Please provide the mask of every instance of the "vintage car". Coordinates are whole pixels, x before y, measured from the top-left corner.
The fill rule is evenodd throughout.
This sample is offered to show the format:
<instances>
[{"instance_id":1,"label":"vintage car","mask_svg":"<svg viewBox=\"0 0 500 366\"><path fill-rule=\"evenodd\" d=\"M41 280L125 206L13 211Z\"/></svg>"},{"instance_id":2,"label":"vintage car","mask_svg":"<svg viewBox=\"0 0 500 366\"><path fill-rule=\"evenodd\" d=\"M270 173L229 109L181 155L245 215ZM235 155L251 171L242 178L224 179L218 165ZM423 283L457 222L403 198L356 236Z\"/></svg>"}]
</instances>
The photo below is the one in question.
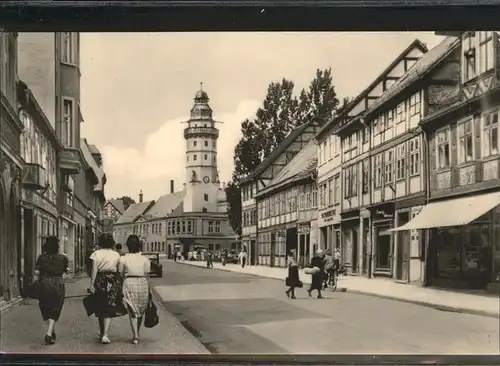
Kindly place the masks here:
<instances>
[{"instance_id":1,"label":"vintage car","mask_svg":"<svg viewBox=\"0 0 500 366\"><path fill-rule=\"evenodd\" d=\"M234 250L229 250L225 262L226 263L234 264L238 264L239 260L238 261L239 254Z\"/></svg>"},{"instance_id":2,"label":"vintage car","mask_svg":"<svg viewBox=\"0 0 500 366\"><path fill-rule=\"evenodd\" d=\"M150 273L148 273L152 276L162 277L163 273L163 266L160 262L159 253L144 253L142 254L148 258L149 258L151 266L150 267Z\"/></svg>"}]
</instances>

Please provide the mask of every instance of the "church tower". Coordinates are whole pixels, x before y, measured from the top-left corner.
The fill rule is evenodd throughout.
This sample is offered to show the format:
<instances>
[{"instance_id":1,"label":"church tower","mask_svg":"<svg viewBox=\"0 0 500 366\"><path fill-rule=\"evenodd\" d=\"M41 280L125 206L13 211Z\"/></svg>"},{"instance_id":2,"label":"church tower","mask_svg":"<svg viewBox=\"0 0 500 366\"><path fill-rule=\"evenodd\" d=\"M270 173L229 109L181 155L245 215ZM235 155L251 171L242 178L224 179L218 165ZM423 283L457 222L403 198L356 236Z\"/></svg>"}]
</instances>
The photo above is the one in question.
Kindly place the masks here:
<instances>
[{"instance_id":1,"label":"church tower","mask_svg":"<svg viewBox=\"0 0 500 366\"><path fill-rule=\"evenodd\" d=\"M213 118L213 112L208 103L209 99L208 94L204 91L201 82L200 90L196 93L193 106L190 113L190 119L184 123L187 125L184 130L184 136L186 143L186 154L185 158L186 174L186 189L184 201L184 212L217 212L217 195L220 182L217 167L217 142L219 135L219 131L215 126L216 122Z\"/></svg>"}]
</instances>

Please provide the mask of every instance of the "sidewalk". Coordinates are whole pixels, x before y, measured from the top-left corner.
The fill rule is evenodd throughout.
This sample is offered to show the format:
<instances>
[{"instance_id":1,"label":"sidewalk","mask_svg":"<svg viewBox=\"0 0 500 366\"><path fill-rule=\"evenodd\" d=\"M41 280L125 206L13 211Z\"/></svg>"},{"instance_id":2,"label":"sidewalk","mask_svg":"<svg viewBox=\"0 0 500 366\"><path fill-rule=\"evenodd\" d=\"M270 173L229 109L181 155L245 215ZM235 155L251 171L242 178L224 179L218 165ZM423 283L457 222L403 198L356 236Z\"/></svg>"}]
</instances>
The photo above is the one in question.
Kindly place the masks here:
<instances>
[{"instance_id":1,"label":"sidewalk","mask_svg":"<svg viewBox=\"0 0 500 366\"><path fill-rule=\"evenodd\" d=\"M421 287L409 284L400 284L388 279L369 279L364 277L352 276L340 276L338 287L345 291L412 303L442 310L463 313L487 316L496 318L500 318L500 300L498 296L482 294L474 294L450 291ZM262 266L247 266L243 269L240 265L228 264L224 266L220 263L214 263L214 268L216 269L275 279L284 280L288 272L283 268L274 268ZM311 276L306 274L303 269L299 270L300 277L305 284L310 284L310 280ZM206 267L206 262L194 262L182 261L177 263L202 267Z\"/></svg>"},{"instance_id":2,"label":"sidewalk","mask_svg":"<svg viewBox=\"0 0 500 366\"><path fill-rule=\"evenodd\" d=\"M67 279L65 304L59 321L56 325L57 343L49 346L43 344L46 327L39 312L37 300L29 299L3 313L0 326L0 352L29 353L88 353L149 354L153 353L170 354L207 354L211 353L193 336L185 329L175 317L164 309L159 300L155 302L159 310L160 324L156 327L151 329L143 328L141 334L141 342L137 345L131 345L131 330L127 316L113 319L110 331L111 344L104 345L97 342L98 327L96 317L87 317L82 302L89 282L88 278Z\"/></svg>"}]
</instances>

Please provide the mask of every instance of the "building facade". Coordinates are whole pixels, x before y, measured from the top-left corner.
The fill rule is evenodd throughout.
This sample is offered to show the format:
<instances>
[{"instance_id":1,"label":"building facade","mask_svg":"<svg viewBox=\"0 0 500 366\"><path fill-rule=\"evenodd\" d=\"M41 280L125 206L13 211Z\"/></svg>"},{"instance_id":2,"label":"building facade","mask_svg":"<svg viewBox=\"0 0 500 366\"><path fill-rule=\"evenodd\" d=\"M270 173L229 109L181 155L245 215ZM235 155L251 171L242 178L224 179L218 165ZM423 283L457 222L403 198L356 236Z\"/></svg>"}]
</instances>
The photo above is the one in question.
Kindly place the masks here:
<instances>
[{"instance_id":1,"label":"building facade","mask_svg":"<svg viewBox=\"0 0 500 366\"><path fill-rule=\"evenodd\" d=\"M28 86L20 80L17 87L20 118L24 126L24 131L21 136L21 155L24 161L22 199L22 228L23 240L21 244L22 261L21 270L24 284L28 285L32 283L36 259L42 252L42 245L45 238L51 235L57 235L58 219L57 203L58 181L57 177L58 155L62 147L55 130L48 120Z\"/></svg>"},{"instance_id":2,"label":"building facade","mask_svg":"<svg viewBox=\"0 0 500 366\"><path fill-rule=\"evenodd\" d=\"M488 289L498 293L500 281L500 166L498 142L500 138L499 116L500 112L500 33L491 31L468 31L449 36L458 43L457 52L443 62L442 69L451 68L455 71L445 91L441 91L439 105L429 105L429 113L420 121L428 142L428 156L429 178L428 203L419 215L407 224L397 228L398 232L416 231L427 232L428 240L426 244L428 284L435 286Z\"/></svg>"},{"instance_id":3,"label":"building facade","mask_svg":"<svg viewBox=\"0 0 500 366\"><path fill-rule=\"evenodd\" d=\"M256 264L263 265L280 265L280 259L273 254L273 259L271 259L271 253L278 249L271 250L271 243L275 243L270 236L259 236L259 229L258 222L267 219L262 219L262 215L270 215L270 207L265 209L257 203L256 197L285 167L314 137L318 130L318 123L314 120L296 127L263 162L252 172L239 180L242 198L242 235L241 242L247 247L249 255L249 262L252 266ZM292 197L290 203L293 211L297 209L297 205ZM290 219L289 227L298 218L289 216L284 216ZM270 202L267 198L263 198L262 202ZM273 244L273 248L277 248L276 244ZM265 225L268 226L267 221L264 221ZM285 247L280 252L286 251ZM287 210L291 209L287 206Z\"/></svg>"},{"instance_id":4,"label":"building facade","mask_svg":"<svg viewBox=\"0 0 500 366\"><path fill-rule=\"evenodd\" d=\"M106 202L103 208L102 216L103 226L103 232L109 233L113 233L113 226L120 216L124 213L125 209L124 205L123 200L119 199L111 199ZM116 237L115 240L116 242Z\"/></svg>"},{"instance_id":5,"label":"building facade","mask_svg":"<svg viewBox=\"0 0 500 366\"><path fill-rule=\"evenodd\" d=\"M287 262L287 254L292 250L296 250L298 262L303 266L311 260L312 256L318 248L317 233L317 187L316 183L317 151L315 143L311 140L266 186L256 194L258 212L257 216L259 264L275 267L285 267Z\"/></svg>"},{"instance_id":6,"label":"building facade","mask_svg":"<svg viewBox=\"0 0 500 366\"><path fill-rule=\"evenodd\" d=\"M18 34L0 32L0 132L0 191L0 303L13 301L20 296L22 284L21 265L22 256L21 247L22 238L21 219L21 182L23 163L21 156L20 137L23 127L17 112L17 85L18 73L17 62Z\"/></svg>"},{"instance_id":7,"label":"building facade","mask_svg":"<svg viewBox=\"0 0 500 366\"><path fill-rule=\"evenodd\" d=\"M19 76L28 86L51 125L56 132L62 147L58 155L57 184L59 190L56 194L59 219L57 229L62 251L68 255L72 272L82 271L84 247L94 241L92 228L94 217L92 203L93 187L99 184L99 177L90 166L92 161L86 160L81 149L80 125L83 121L80 103L80 34L73 32L60 32L56 33L19 33Z\"/></svg>"}]
</instances>

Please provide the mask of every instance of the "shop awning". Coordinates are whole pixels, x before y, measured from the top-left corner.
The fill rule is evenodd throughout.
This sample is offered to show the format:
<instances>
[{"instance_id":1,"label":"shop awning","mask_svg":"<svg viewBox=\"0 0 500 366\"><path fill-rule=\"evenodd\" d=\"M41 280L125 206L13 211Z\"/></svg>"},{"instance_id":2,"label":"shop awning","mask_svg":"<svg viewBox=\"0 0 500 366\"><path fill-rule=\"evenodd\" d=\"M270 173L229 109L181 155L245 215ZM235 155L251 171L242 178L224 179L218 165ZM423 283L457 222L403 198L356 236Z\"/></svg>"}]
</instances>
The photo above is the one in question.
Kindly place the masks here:
<instances>
[{"instance_id":1,"label":"shop awning","mask_svg":"<svg viewBox=\"0 0 500 366\"><path fill-rule=\"evenodd\" d=\"M399 231L425 229L466 225L489 211L500 204L500 192L485 194L466 197L437 202L432 202L426 205L416 217L401 227L394 228L387 231Z\"/></svg>"}]
</instances>

